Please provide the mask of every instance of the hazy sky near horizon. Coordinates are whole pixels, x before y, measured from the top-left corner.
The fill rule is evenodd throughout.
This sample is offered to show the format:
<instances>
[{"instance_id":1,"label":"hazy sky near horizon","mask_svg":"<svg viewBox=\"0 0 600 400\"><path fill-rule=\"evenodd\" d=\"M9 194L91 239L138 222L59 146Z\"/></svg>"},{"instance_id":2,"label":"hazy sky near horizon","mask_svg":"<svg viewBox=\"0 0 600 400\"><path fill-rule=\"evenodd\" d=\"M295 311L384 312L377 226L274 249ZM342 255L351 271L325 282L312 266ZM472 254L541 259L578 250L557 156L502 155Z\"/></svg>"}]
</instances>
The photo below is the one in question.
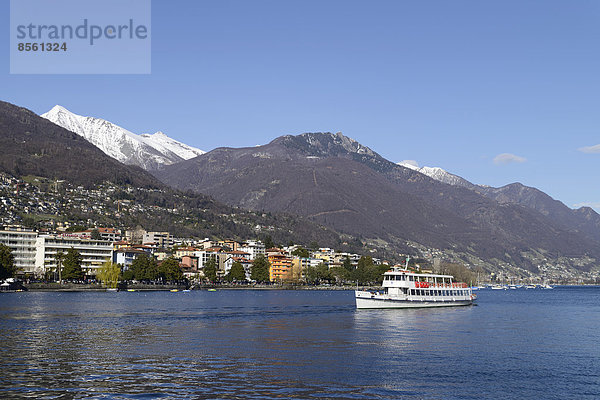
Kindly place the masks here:
<instances>
[{"instance_id":1,"label":"hazy sky near horizon","mask_svg":"<svg viewBox=\"0 0 600 400\"><path fill-rule=\"evenodd\" d=\"M536 187L570 206L590 205L600 212L600 111L600 1L333 1L225 1L157 1L152 1L152 73L148 75L9 75L9 36L1 35L3 70L0 74L0 98L40 114L59 104L78 114L103 118L139 134L161 131L178 140L207 151L220 146L240 147L264 144L281 135L320 131L343 132L392 161L415 160L422 166L438 166L478 184L501 186L515 181ZM0 2L2 26L9 24L9 1Z\"/></svg>"}]
</instances>

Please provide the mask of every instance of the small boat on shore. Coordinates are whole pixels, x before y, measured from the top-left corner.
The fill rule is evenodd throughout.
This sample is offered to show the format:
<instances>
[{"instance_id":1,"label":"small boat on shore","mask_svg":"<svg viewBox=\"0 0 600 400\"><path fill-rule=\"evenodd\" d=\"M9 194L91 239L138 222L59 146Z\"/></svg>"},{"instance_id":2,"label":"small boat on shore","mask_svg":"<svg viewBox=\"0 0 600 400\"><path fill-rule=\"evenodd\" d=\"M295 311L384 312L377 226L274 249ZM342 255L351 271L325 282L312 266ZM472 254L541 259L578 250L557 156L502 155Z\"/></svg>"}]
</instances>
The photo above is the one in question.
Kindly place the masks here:
<instances>
[{"instance_id":1,"label":"small boat on shore","mask_svg":"<svg viewBox=\"0 0 600 400\"><path fill-rule=\"evenodd\" d=\"M524 287L527 289L536 289L536 285L530 284Z\"/></svg>"},{"instance_id":2,"label":"small boat on shore","mask_svg":"<svg viewBox=\"0 0 600 400\"><path fill-rule=\"evenodd\" d=\"M443 275L413 272L399 267L395 267L385 273L381 291L373 291L355 290L356 309L412 308L460 306L472 305L477 296L473 294L471 288L465 283L454 282L454 277L450 275Z\"/></svg>"}]
</instances>

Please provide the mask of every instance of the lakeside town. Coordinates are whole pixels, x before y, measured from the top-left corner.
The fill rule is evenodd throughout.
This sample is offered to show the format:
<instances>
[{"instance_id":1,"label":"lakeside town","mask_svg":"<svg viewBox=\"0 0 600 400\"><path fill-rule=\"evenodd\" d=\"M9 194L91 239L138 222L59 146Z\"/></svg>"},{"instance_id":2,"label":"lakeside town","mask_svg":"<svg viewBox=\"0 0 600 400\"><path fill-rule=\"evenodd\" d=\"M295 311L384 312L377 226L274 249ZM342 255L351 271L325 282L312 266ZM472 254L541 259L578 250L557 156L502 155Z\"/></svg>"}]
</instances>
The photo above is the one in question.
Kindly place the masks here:
<instances>
[{"instance_id":1,"label":"lakeside town","mask_svg":"<svg viewBox=\"0 0 600 400\"><path fill-rule=\"evenodd\" d=\"M168 260L176 260L181 271L179 278L198 282L204 280L224 280L237 265L242 267L243 275L236 275L236 279L242 281L252 281L252 266L260 259L268 261L268 275L261 280L272 282L292 282L307 281L307 272L324 264L329 269L351 265L351 269L356 269L362 259L366 266L383 264L379 259L357 254L338 252L330 248L306 249L299 245L275 247L273 243L264 243L259 240L248 240L244 241L177 238L167 232L148 232L142 229L122 231L114 228L95 228L77 232L38 232L18 226L9 226L0 231L0 243L11 248L18 277L25 279L47 279L57 274L60 263L60 254L66 255L70 251L75 251L79 257L83 280L96 279L100 270L107 262L117 264L123 273L132 270L139 258L154 260L159 265ZM215 268L212 273L207 273L207 267Z\"/></svg>"},{"instance_id":2,"label":"lakeside town","mask_svg":"<svg viewBox=\"0 0 600 400\"><path fill-rule=\"evenodd\" d=\"M175 205L150 205L135 201L134 195L126 196L137 191L146 194L161 191L104 184L90 189L60 181L54 181L37 177L18 179L6 174L0 174L0 243L9 247L13 255L16 277L25 280L57 281L61 272L61 257L72 249L77 253L81 271L75 278L82 281L95 281L101 268L108 262L118 266L121 280L132 280L185 280L190 283L236 281L282 283L316 283L339 284L355 282L366 283L377 282L382 272L394 264L401 263L410 254L401 254L393 261L377 258L371 249L364 254L339 250L314 243L276 245L269 234L277 228L271 225L253 225L248 227L254 236L245 239L218 238L221 233L216 227L211 239L177 235L166 230L162 231L147 230L138 225L133 228L122 228L115 224L131 222L133 216L142 216L150 221L163 220L166 213L178 224L184 224L192 218L190 210ZM409 243L413 250L410 255L415 261L411 267L440 272L450 272L471 283L540 283L544 282L577 284L598 282L598 271L575 271L563 265L540 262L538 275L516 266L506 265L504 271L492 271L481 267L481 260L464 260L465 256ZM155 264L154 271L167 260L175 272L134 275L138 257ZM234 227L249 223L237 215L221 215ZM264 271L252 273L258 257ZM112 221L112 226L100 225Z\"/></svg>"}]
</instances>

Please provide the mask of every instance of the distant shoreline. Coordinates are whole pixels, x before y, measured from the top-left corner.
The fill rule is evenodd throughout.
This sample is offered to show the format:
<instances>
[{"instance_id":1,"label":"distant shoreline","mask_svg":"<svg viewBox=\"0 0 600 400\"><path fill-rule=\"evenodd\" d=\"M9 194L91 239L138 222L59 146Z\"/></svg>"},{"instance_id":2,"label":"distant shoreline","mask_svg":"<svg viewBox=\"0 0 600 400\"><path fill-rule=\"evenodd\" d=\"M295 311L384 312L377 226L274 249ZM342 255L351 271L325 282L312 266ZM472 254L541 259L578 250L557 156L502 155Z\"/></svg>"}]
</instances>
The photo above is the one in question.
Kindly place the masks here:
<instances>
[{"instance_id":1,"label":"distant shoreline","mask_svg":"<svg viewBox=\"0 0 600 400\"><path fill-rule=\"evenodd\" d=\"M185 290L207 290L211 289L226 290L355 290L356 287L346 286L315 286L299 285L295 286L289 285L238 285L234 286L226 285L204 285L200 286L188 285L160 285L136 284L134 285L120 286L118 291L167 291L176 290L180 291ZM34 292L106 292L107 288L99 284L77 284L67 283L61 285L57 283L33 283L24 285L27 291Z\"/></svg>"},{"instance_id":2,"label":"distant shoreline","mask_svg":"<svg viewBox=\"0 0 600 400\"><path fill-rule=\"evenodd\" d=\"M200 286L188 285L164 285L137 284L133 285L120 286L118 291L135 291L143 292L160 291L207 290L211 289L222 290L306 290L331 291L349 291L356 290L356 286L325 286L297 285L204 285ZM36 292L106 292L107 288L99 284L78 284L68 283L60 285L57 283L34 283L23 285L25 291ZM590 284L567 284L563 285L554 285L564 287L600 287L600 285ZM377 290L379 286L360 286L359 289L364 290ZM16 292L16 290L6 290L1 292Z\"/></svg>"}]
</instances>

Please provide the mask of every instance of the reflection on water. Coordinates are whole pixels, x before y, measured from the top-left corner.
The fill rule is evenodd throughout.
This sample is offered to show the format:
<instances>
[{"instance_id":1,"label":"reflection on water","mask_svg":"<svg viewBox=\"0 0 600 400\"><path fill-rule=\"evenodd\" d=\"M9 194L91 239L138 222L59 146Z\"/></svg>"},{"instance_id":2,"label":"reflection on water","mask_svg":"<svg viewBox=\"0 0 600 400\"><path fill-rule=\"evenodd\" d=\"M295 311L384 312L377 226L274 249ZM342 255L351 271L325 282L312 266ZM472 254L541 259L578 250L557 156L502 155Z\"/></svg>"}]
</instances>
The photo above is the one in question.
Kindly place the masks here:
<instances>
[{"instance_id":1,"label":"reflection on water","mask_svg":"<svg viewBox=\"0 0 600 400\"><path fill-rule=\"evenodd\" d=\"M598 335L600 289L507 293L480 292L480 306L445 309L383 310L355 310L351 292L287 291L235 291L172 293L21 293L0 295L0 359L2 363L0 397L79 398L266 398L281 397L314 398L495 398L505 393L508 397L581 398L594 398L600 392Z\"/></svg>"}]
</instances>

